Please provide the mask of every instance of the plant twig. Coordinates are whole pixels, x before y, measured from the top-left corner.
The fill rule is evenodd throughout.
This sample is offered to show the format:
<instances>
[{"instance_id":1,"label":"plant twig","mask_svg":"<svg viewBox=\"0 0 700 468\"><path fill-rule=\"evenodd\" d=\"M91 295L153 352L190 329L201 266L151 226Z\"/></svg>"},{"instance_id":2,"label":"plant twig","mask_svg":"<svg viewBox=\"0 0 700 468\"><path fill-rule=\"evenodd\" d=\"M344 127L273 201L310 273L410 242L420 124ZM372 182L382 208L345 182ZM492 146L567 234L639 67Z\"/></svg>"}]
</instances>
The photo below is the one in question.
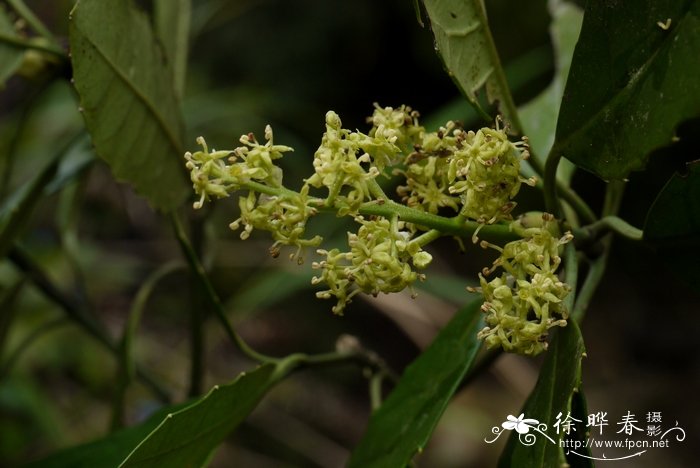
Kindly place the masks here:
<instances>
[{"instance_id":1,"label":"plant twig","mask_svg":"<svg viewBox=\"0 0 700 468\"><path fill-rule=\"evenodd\" d=\"M588 243L596 241L606 234L611 232L629 240L636 241L641 241L643 238L643 231L631 225L624 220L614 215L608 215L595 222L576 230L574 234L577 240L584 243Z\"/></svg>"},{"instance_id":2,"label":"plant twig","mask_svg":"<svg viewBox=\"0 0 700 468\"><path fill-rule=\"evenodd\" d=\"M263 363L268 362L279 362L278 358L271 357L258 352L253 349L237 334L227 316L222 303L208 277L205 270L191 244L185 232L178 215L174 211L170 215L171 222L176 237L192 273L199 283L217 318L234 345L246 356L255 361Z\"/></svg>"},{"instance_id":3,"label":"plant twig","mask_svg":"<svg viewBox=\"0 0 700 468\"><path fill-rule=\"evenodd\" d=\"M54 45L48 44L43 44L39 42L25 39L2 32L0 32L0 42L22 49L30 49L48 53L52 55L56 56L62 60L67 60L68 58L67 53L62 49Z\"/></svg>"},{"instance_id":4,"label":"plant twig","mask_svg":"<svg viewBox=\"0 0 700 468\"><path fill-rule=\"evenodd\" d=\"M513 99L510 88L507 81L503 67L501 65L499 55L489 27L485 7L483 2L476 2L477 7L476 10L479 17L478 21L484 26L482 32L487 37L484 46L491 59L494 64L493 69L493 74L498 87L502 94L503 98L502 102L498 105L505 109L504 114L510 117L510 125L514 133L518 134L522 134L522 125L519 118L518 110ZM479 105L477 110L481 110Z\"/></svg>"},{"instance_id":5,"label":"plant twig","mask_svg":"<svg viewBox=\"0 0 700 468\"><path fill-rule=\"evenodd\" d=\"M561 206L556 194L557 188L556 179L557 169L561 156L558 152L551 151L547 158L545 165L543 177L543 191L546 211L553 214L557 218L561 218Z\"/></svg>"},{"instance_id":6,"label":"plant twig","mask_svg":"<svg viewBox=\"0 0 700 468\"><path fill-rule=\"evenodd\" d=\"M202 393L203 382L205 366L205 354L204 350L205 334L205 329L204 324L207 317L209 308L207 303L206 294L200 285L195 281L195 287L191 290L189 322L190 334L190 366L188 395L192 397L196 396ZM190 221L190 227L193 234L193 248L198 258L202 258L204 238L204 224L201 218L194 217Z\"/></svg>"},{"instance_id":7,"label":"plant twig","mask_svg":"<svg viewBox=\"0 0 700 468\"><path fill-rule=\"evenodd\" d=\"M587 223L592 223L596 221L597 217L595 213L585 201L580 197L576 191L559 180L556 180L556 189L562 200L566 201L582 220Z\"/></svg>"},{"instance_id":8,"label":"plant twig","mask_svg":"<svg viewBox=\"0 0 700 468\"><path fill-rule=\"evenodd\" d=\"M135 370L135 361L133 355L133 342L147 302L156 286L164 277L182 268L181 263L171 262L163 265L153 272L142 284L133 301L119 346L120 354L119 365L115 387L115 393L113 401L111 429L115 430L123 426L124 407L126 400L126 390L134 378Z\"/></svg>"},{"instance_id":9,"label":"plant twig","mask_svg":"<svg viewBox=\"0 0 700 468\"><path fill-rule=\"evenodd\" d=\"M576 294L579 267L578 266L578 258L576 249L573 243L569 242L565 247L564 259L565 265L565 282L571 289L570 293L564 298L564 303L567 311L572 311Z\"/></svg>"},{"instance_id":10,"label":"plant twig","mask_svg":"<svg viewBox=\"0 0 700 468\"><path fill-rule=\"evenodd\" d=\"M361 204L358 210L361 215L380 216L390 219L393 215L398 215L401 221L409 222L426 228L439 230L445 235L452 235L469 238L478 230L480 238L498 243L511 241L520 238L517 234L511 231L508 225L502 224L483 225L474 221L469 221L458 215L451 218L444 217L412 208L389 199L385 201L381 200L375 200ZM272 187L253 181L246 181L241 185L251 190L271 196L294 195L297 193L284 187ZM309 201L310 205L318 207L318 211L336 213L336 208L324 206L325 201L319 198L310 197Z\"/></svg>"},{"instance_id":11,"label":"plant twig","mask_svg":"<svg viewBox=\"0 0 700 468\"><path fill-rule=\"evenodd\" d=\"M379 409L382 403L382 386L385 375L381 371L372 375L369 380L369 391L371 407L372 411L375 411Z\"/></svg>"},{"instance_id":12,"label":"plant twig","mask_svg":"<svg viewBox=\"0 0 700 468\"><path fill-rule=\"evenodd\" d=\"M595 259L591 263L590 267L577 298L571 315L573 319L579 322L582 320L589 306L593 296L604 276L608 261L612 244L612 234L609 233L600 240L604 251ZM620 206L624 189L624 182L618 181L611 181L608 185L603 207L603 219L608 218L615 218Z\"/></svg>"},{"instance_id":13,"label":"plant twig","mask_svg":"<svg viewBox=\"0 0 700 468\"><path fill-rule=\"evenodd\" d=\"M605 248L604 252L597 258L591 262L591 264L581 288L577 296L571 315L572 319L579 323L581 322L589 306L593 296L603 277L605 272L609 255L609 248Z\"/></svg>"},{"instance_id":14,"label":"plant twig","mask_svg":"<svg viewBox=\"0 0 700 468\"><path fill-rule=\"evenodd\" d=\"M60 318L51 320L39 326L30 333L9 353L8 357L0 368L0 381L2 381L9 373L24 352L42 336L47 333L64 326L70 323L64 318Z\"/></svg>"}]
</instances>

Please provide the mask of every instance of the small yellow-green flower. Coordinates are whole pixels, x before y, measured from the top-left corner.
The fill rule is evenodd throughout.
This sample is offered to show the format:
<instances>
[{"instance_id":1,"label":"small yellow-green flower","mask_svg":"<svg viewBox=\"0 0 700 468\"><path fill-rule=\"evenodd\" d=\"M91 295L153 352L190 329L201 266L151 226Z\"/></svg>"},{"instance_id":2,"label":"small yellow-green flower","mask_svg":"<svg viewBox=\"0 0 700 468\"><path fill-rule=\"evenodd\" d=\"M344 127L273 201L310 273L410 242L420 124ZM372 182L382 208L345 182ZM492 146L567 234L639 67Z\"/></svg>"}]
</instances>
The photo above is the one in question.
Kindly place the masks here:
<instances>
[{"instance_id":1,"label":"small yellow-green flower","mask_svg":"<svg viewBox=\"0 0 700 468\"><path fill-rule=\"evenodd\" d=\"M415 272L409 263L409 261L417 268L426 268L432 259L429 253L422 250L418 244L410 242L411 232L402 229L401 223L390 221L384 218L366 220L360 216L355 219L360 225L357 233L348 233L349 252L345 252L335 249L328 251L319 249L318 253L325 256L325 260L313 263L313 268L321 270L320 275L312 279L314 284L325 283L328 289L317 293L318 298L336 298L338 304L332 308L336 314L342 314L346 306L356 294L362 292L376 296L380 293L398 292L412 285L418 279L422 279L422 275Z\"/></svg>"},{"instance_id":2,"label":"small yellow-green flower","mask_svg":"<svg viewBox=\"0 0 700 468\"><path fill-rule=\"evenodd\" d=\"M551 216L543 214L543 222L536 226L519 230L528 237L506 244L503 248L484 243L502 252L491 268L484 270L488 274L500 267L504 273L488 282L483 274L479 274L481 289L484 299L482 310L486 315L486 326L477 336L484 341L489 348L500 347L507 351L530 355L538 354L547 348L546 337L549 329L556 326L566 326L568 313L563 300L570 292L570 287L557 278L556 271L561 262L559 251L562 245L570 241L573 237L568 233L560 238L552 234L552 225Z\"/></svg>"},{"instance_id":3,"label":"small yellow-green flower","mask_svg":"<svg viewBox=\"0 0 700 468\"><path fill-rule=\"evenodd\" d=\"M200 199L193 204L196 209L201 208L204 202L212 197L219 198L227 197L230 192L240 190L247 181L258 181L273 187L280 187L282 183L282 172L280 168L274 165L273 161L282 157L285 152L294 151L291 147L273 144L273 129L268 125L265 130L266 144L260 145L253 134L243 135L239 141L244 145L233 150L219 151L214 150L210 151L203 137L197 138L197 143L202 145L203 151L185 153L186 166L190 173L191 180L196 194L200 195Z\"/></svg>"}]
</instances>

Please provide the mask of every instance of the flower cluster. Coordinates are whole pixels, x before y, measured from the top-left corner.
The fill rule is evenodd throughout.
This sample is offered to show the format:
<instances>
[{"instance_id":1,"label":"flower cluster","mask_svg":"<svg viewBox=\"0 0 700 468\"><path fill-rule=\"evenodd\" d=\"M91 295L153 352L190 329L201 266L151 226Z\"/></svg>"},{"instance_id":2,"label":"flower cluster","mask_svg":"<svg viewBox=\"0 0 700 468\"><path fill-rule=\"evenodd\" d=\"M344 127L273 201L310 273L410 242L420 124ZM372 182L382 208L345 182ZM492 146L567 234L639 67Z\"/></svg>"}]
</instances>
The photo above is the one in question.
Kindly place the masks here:
<instances>
[{"instance_id":1,"label":"flower cluster","mask_svg":"<svg viewBox=\"0 0 700 468\"><path fill-rule=\"evenodd\" d=\"M356 294L362 292L376 296L380 293L389 293L401 291L423 277L412 269L409 260L417 268L426 268L432 259L430 254L422 250L419 244L410 241L412 233L403 229L404 225L396 220L390 221L385 218L367 220L357 216L356 221L361 225L357 233L348 233L349 252L342 252L338 249L327 250L318 250L319 254L323 255L327 258L320 262L314 262L313 268L321 270L320 275L313 278L312 284L325 283L329 289L317 293L317 297L327 299L333 297L337 298L337 304L332 309L335 314L342 314L346 306Z\"/></svg>"},{"instance_id":2,"label":"flower cluster","mask_svg":"<svg viewBox=\"0 0 700 468\"><path fill-rule=\"evenodd\" d=\"M406 185L397 187L397 192L404 203L411 207L418 208L437 215L439 208L448 207L458 212L460 203L458 196L452 195L449 189L453 181L448 178L449 158L460 143L454 133L456 129L458 135L464 134L456 126L454 122L450 121L436 132L423 133L419 144L414 145L414 151L409 154L405 161L405 170L400 172L406 177Z\"/></svg>"},{"instance_id":3,"label":"flower cluster","mask_svg":"<svg viewBox=\"0 0 700 468\"><path fill-rule=\"evenodd\" d=\"M547 348L546 338L548 329L557 326L565 326L568 313L563 301L570 291L570 287L558 279L556 271L561 261L559 254L560 247L571 240L572 236L569 232L560 238L551 232L556 230L550 215L545 214L538 226L526 227L517 227L524 238L507 244L502 248L482 241L482 245L493 247L502 253L490 269L485 269L484 274L480 274L480 288L485 301L481 308L486 314L486 327L477 334L489 348L500 347L507 351L530 355L538 354ZM484 277L500 267L504 273L489 281Z\"/></svg>"},{"instance_id":4,"label":"flower cluster","mask_svg":"<svg viewBox=\"0 0 700 468\"><path fill-rule=\"evenodd\" d=\"M243 135L239 140L242 145L231 151L210 151L202 137L197 140L204 150L185 154L194 189L200 198L193 205L199 209L207 199L227 197L233 191L248 190L239 200L240 216L229 225L234 230L242 229L240 239L247 239L254 229L269 231L275 241L269 251L276 258L284 245L298 248L290 257L300 261L303 248L320 246L321 236L306 237L307 221L321 210L333 211L339 216L352 215L359 226L356 233L348 233L348 249L316 250L324 259L311 265L319 272L311 282L327 286L317 297L336 299L333 311L340 315L355 295L398 292L411 287L422 275L414 270L427 267L433 258L422 247L442 233L435 230L413 239L419 230L428 229L400 220L398 214L365 218L359 213L372 212L373 204L394 206L375 179L380 175L403 174L407 180L397 191L409 207L433 214L447 207L460 215L456 221L472 220L483 225L510 219L515 197L524 181L519 174L521 160L528 156L526 142L511 143L497 121L495 127L466 132L458 123L449 122L434 132L428 132L419 124L417 112L406 106L383 108L376 104L373 113L367 120L372 126L367 134L343 128L340 117L332 110L325 115L325 132L313 160L314 172L297 192L283 187L282 170L275 164L291 147L274 144L272 129L266 126L264 143L259 143L253 134ZM534 355L546 348L544 338L549 327L566 324L567 314L562 301L569 289L555 275L559 262L559 247L571 237L558 238L551 230L554 223L540 216L538 221L511 225L524 239L497 248L501 253L500 258L480 276L487 326L479 335L488 345ZM310 195L311 188L327 190L327 197L315 198ZM488 282L484 277L497 268L504 270L500 276Z\"/></svg>"},{"instance_id":5,"label":"flower cluster","mask_svg":"<svg viewBox=\"0 0 700 468\"><path fill-rule=\"evenodd\" d=\"M379 141L390 141L403 153L407 154L411 152L416 144L420 144L425 130L418 122L419 113L408 106L403 105L398 108L387 107L383 108L375 102L373 115L367 118L367 122L373 125L368 136ZM371 144L364 150L372 155L380 169L383 170L383 166L397 164L396 153L389 155L381 155L374 151Z\"/></svg>"},{"instance_id":6,"label":"flower cluster","mask_svg":"<svg viewBox=\"0 0 700 468\"><path fill-rule=\"evenodd\" d=\"M527 145L523 142L513 143L508 140L506 132L497 125L495 129L483 128L475 132L462 130L453 121L433 133L423 133L421 144L415 145L415 152L407 156L405 173L407 184L398 188L398 192L407 204L436 214L440 207L449 207L458 212L463 216L483 224L490 224L503 219L510 219L510 213L516 204L512 200L517 194L522 183L535 184L533 179L523 179L520 175L520 161L528 157Z\"/></svg>"},{"instance_id":7,"label":"flower cluster","mask_svg":"<svg viewBox=\"0 0 700 468\"><path fill-rule=\"evenodd\" d=\"M269 231L272 235L275 242L270 249L271 254L276 258L280 252L280 245L289 245L298 247L296 253L290 255L290 259L296 258L299 263L303 262L301 254L303 248L311 246L318 246L323 239L317 235L310 239L304 239L306 224L309 218L317 213L316 209L308 205L308 188L306 185L300 193L292 192L276 196L261 194L257 196L255 192L250 191L247 197L240 197L239 204L241 216L229 225L232 230L238 230L242 223L245 227L240 235L241 239L247 239L254 229Z\"/></svg>"},{"instance_id":8,"label":"flower cluster","mask_svg":"<svg viewBox=\"0 0 700 468\"><path fill-rule=\"evenodd\" d=\"M251 181L275 189L279 189L280 195L258 195L251 189L246 197L239 197L240 217L230 224L231 229L236 230L242 225L246 226L240 235L241 239L247 239L254 228L271 232L275 242L270 250L274 257L279 255L280 245L297 246L297 252L289 257L301 260L300 251L306 247L319 245L322 239L319 235L309 239L304 238L306 223L318 211L309 204L308 187L304 187L299 193L282 189L282 171L274 162L293 149L287 146L274 144L272 128L268 125L265 130L266 144L260 144L252 133L239 137L242 145L231 151L210 151L203 137L196 139L204 150L193 153L187 152L185 156L195 191L201 198L193 204L195 209L201 208L205 200L213 197L220 198L228 196L230 192L246 188Z\"/></svg>"},{"instance_id":9,"label":"flower cluster","mask_svg":"<svg viewBox=\"0 0 700 468\"><path fill-rule=\"evenodd\" d=\"M342 128L342 123L338 115L330 110L326 115L326 131L323 136L321 144L314 156L313 166L316 172L306 180L307 184L317 188L325 187L330 191L325 203L330 206L335 205L339 207L339 215L344 215L356 211L363 202L371 196L368 182L377 177L380 173L376 166L371 166L371 156L359 147L360 140L365 140L369 137ZM396 152L399 150L389 142L385 140L386 152Z\"/></svg>"},{"instance_id":10,"label":"flower cluster","mask_svg":"<svg viewBox=\"0 0 700 468\"><path fill-rule=\"evenodd\" d=\"M259 144L253 134L243 135L239 140L244 146L239 147L232 151L210 151L203 137L197 138L197 143L203 147L203 151L185 153L186 165L189 171L195 192L201 198L193 204L195 208L202 208L204 201L213 197L220 198L227 197L230 192L242 189L246 181L258 181L273 187L280 187L282 182L282 172L280 168L274 165L273 161L282 157L285 152L293 151L291 147L273 144L273 133L269 124L265 130L265 137L267 141L264 145Z\"/></svg>"}]
</instances>

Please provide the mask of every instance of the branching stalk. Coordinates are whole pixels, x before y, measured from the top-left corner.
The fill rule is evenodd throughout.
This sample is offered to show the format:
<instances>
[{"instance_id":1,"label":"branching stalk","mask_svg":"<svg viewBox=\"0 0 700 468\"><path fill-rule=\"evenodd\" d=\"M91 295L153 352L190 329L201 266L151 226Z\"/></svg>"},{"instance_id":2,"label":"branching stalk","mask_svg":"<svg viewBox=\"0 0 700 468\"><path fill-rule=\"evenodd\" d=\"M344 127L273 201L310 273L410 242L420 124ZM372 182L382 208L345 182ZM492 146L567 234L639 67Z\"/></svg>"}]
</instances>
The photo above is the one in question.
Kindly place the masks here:
<instances>
[{"instance_id":1,"label":"branching stalk","mask_svg":"<svg viewBox=\"0 0 700 468\"><path fill-rule=\"evenodd\" d=\"M38 42L25 39L15 36L0 32L0 42L19 48L35 50L48 53L57 57L64 61L68 59L67 53L61 48L51 44L45 44Z\"/></svg>"},{"instance_id":2,"label":"branching stalk","mask_svg":"<svg viewBox=\"0 0 700 468\"><path fill-rule=\"evenodd\" d=\"M609 232L600 241L602 244L603 250L601 254L591 262L589 270L576 300L572 313L572 318L578 322L582 320L589 306L593 296L604 276L612 244L612 239L611 228L603 232ZM615 218L620 206L624 189L624 182L618 181L611 181L608 185L603 207L603 219L609 219L602 226L610 226L610 218ZM618 222L613 221L613 225L620 227ZM638 233L641 239L641 231ZM633 230L632 234L637 235Z\"/></svg>"},{"instance_id":3,"label":"branching stalk","mask_svg":"<svg viewBox=\"0 0 700 468\"><path fill-rule=\"evenodd\" d=\"M193 274L198 281L211 305L216 317L221 323L226 333L236 347L245 355L251 359L258 362L278 362L279 359L265 355L254 350L237 334L227 316L222 303L207 275L205 270L192 246L176 213L171 213L170 218L175 234L182 251Z\"/></svg>"},{"instance_id":4,"label":"branching stalk","mask_svg":"<svg viewBox=\"0 0 700 468\"><path fill-rule=\"evenodd\" d=\"M584 243L594 242L609 233L614 233L629 240L636 241L641 241L643 238L643 231L631 225L624 220L614 215L608 215L595 222L574 231L577 242Z\"/></svg>"},{"instance_id":5,"label":"branching stalk","mask_svg":"<svg viewBox=\"0 0 700 468\"><path fill-rule=\"evenodd\" d=\"M557 197L556 173L561 156L559 153L553 151L549 154L545 165L543 178L544 188L544 194L545 208L547 212L554 214L556 218L561 218L562 214L560 203Z\"/></svg>"}]
</instances>

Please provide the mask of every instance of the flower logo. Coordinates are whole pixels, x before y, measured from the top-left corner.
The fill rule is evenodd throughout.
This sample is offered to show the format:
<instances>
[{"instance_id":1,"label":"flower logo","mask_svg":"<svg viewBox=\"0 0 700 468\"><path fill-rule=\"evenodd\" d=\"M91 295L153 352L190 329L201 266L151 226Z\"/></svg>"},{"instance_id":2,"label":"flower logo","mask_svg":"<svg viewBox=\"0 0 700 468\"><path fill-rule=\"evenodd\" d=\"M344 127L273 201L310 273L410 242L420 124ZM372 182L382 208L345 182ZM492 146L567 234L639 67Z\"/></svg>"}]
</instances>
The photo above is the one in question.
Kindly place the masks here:
<instances>
[{"instance_id":1,"label":"flower logo","mask_svg":"<svg viewBox=\"0 0 700 468\"><path fill-rule=\"evenodd\" d=\"M507 421L502 423L502 427L507 430L516 430L520 434L527 434L531 427L536 427L539 423L539 421L535 419L524 419L524 413L521 413L517 418L512 415L507 415Z\"/></svg>"}]
</instances>

